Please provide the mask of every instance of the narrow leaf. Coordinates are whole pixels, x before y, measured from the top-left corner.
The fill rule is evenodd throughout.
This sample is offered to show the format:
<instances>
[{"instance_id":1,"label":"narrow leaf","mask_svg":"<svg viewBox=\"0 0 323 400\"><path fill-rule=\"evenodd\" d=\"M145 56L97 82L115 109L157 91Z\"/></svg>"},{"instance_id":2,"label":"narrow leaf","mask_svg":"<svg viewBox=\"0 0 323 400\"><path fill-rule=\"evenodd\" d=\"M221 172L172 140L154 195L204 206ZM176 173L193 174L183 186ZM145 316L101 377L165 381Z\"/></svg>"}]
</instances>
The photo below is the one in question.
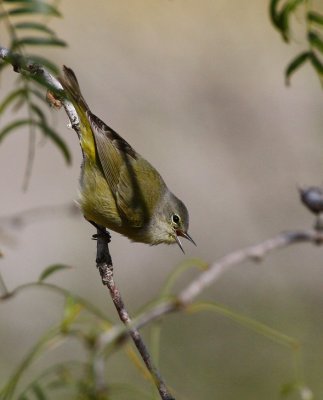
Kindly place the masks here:
<instances>
[{"instance_id":1,"label":"narrow leaf","mask_svg":"<svg viewBox=\"0 0 323 400\"><path fill-rule=\"evenodd\" d=\"M189 259L180 263L173 271L169 276L166 281L161 291L161 297L165 297L169 295L170 294L173 287L178 278L182 276L182 274L188 270L189 269L194 268L202 270L206 270L208 266L209 265L205 262L199 259Z\"/></svg>"},{"instance_id":2,"label":"narrow leaf","mask_svg":"<svg viewBox=\"0 0 323 400\"><path fill-rule=\"evenodd\" d=\"M319 74L323 74L323 65L322 63L314 53L311 53L311 60L312 64Z\"/></svg>"},{"instance_id":3,"label":"narrow leaf","mask_svg":"<svg viewBox=\"0 0 323 400\"><path fill-rule=\"evenodd\" d=\"M270 6L269 10L272 23L278 28L279 28L278 23L278 15L277 6L279 2L279 0L271 0L270 5Z\"/></svg>"},{"instance_id":4,"label":"narrow leaf","mask_svg":"<svg viewBox=\"0 0 323 400\"><path fill-rule=\"evenodd\" d=\"M282 35L284 40L287 42L289 41L289 23L291 15L300 4L304 2L304 0L289 0L285 5L281 11L278 18L278 24L281 30Z\"/></svg>"},{"instance_id":5,"label":"narrow leaf","mask_svg":"<svg viewBox=\"0 0 323 400\"><path fill-rule=\"evenodd\" d=\"M286 85L289 85L290 83L290 79L293 73L310 58L310 53L308 52L304 52L300 54L290 62L286 69L285 74L285 81Z\"/></svg>"},{"instance_id":6,"label":"narrow leaf","mask_svg":"<svg viewBox=\"0 0 323 400\"><path fill-rule=\"evenodd\" d=\"M67 265L61 264L53 264L55 265L51 265L44 270L40 275L38 279L38 282L42 282L55 273L63 270L70 269L71 267Z\"/></svg>"},{"instance_id":7,"label":"narrow leaf","mask_svg":"<svg viewBox=\"0 0 323 400\"><path fill-rule=\"evenodd\" d=\"M307 15L307 19L311 22L316 23L320 25L323 25L323 15L313 11L309 11Z\"/></svg>"},{"instance_id":8,"label":"narrow leaf","mask_svg":"<svg viewBox=\"0 0 323 400\"><path fill-rule=\"evenodd\" d=\"M0 132L0 143L4 138L4 137L10 133L11 131L16 129L20 127L25 125L29 125L33 123L34 121L30 119L19 119L21 120L14 121L5 126Z\"/></svg>"},{"instance_id":9,"label":"narrow leaf","mask_svg":"<svg viewBox=\"0 0 323 400\"><path fill-rule=\"evenodd\" d=\"M3 2L8 3L28 3L26 4L34 3L42 1L43 0L3 0Z\"/></svg>"},{"instance_id":10,"label":"narrow leaf","mask_svg":"<svg viewBox=\"0 0 323 400\"><path fill-rule=\"evenodd\" d=\"M20 22L22 23L17 23L13 25L13 28L18 29L25 29L30 30L28 29L37 30L46 33L50 34L51 35L55 35L54 31L49 28L45 25L40 23L32 22Z\"/></svg>"},{"instance_id":11,"label":"narrow leaf","mask_svg":"<svg viewBox=\"0 0 323 400\"><path fill-rule=\"evenodd\" d=\"M72 296L68 296L65 303L64 310L63 320L61 322L61 332L65 332L66 333L69 329L71 325L79 315L83 308L83 306L75 300Z\"/></svg>"},{"instance_id":12,"label":"narrow leaf","mask_svg":"<svg viewBox=\"0 0 323 400\"><path fill-rule=\"evenodd\" d=\"M20 396L19 395L18 400L29 400L29 398L27 397L28 396L24 394Z\"/></svg>"},{"instance_id":13,"label":"narrow leaf","mask_svg":"<svg viewBox=\"0 0 323 400\"><path fill-rule=\"evenodd\" d=\"M288 0L283 10L285 13L289 14L294 11L298 6L306 1L307 0Z\"/></svg>"},{"instance_id":14,"label":"narrow leaf","mask_svg":"<svg viewBox=\"0 0 323 400\"><path fill-rule=\"evenodd\" d=\"M23 2L19 1L19 3L24 3L27 5L20 7L14 8L8 11L9 16L10 15L32 14L42 14L44 15L60 17L61 15L57 8L53 6L42 1L37 2L33 1L27 1ZM3 13L6 14L8 13Z\"/></svg>"},{"instance_id":15,"label":"narrow leaf","mask_svg":"<svg viewBox=\"0 0 323 400\"><path fill-rule=\"evenodd\" d=\"M47 397L46 396L44 391L39 384L34 384L31 389L34 394L36 399L39 400L46 400Z\"/></svg>"},{"instance_id":16,"label":"narrow leaf","mask_svg":"<svg viewBox=\"0 0 323 400\"><path fill-rule=\"evenodd\" d=\"M321 37L316 33L312 31L308 33L308 39L313 47L314 47L322 53L323 53L323 41Z\"/></svg>"},{"instance_id":17,"label":"narrow leaf","mask_svg":"<svg viewBox=\"0 0 323 400\"><path fill-rule=\"evenodd\" d=\"M297 350L300 345L298 341L292 337L287 335L284 333L270 327L265 324L253 319L243 315L235 312L223 305L216 303L197 302L189 306L187 309L190 312L211 311L224 316L229 319L230 319L247 328L254 331L258 334L268 338L274 342L278 343L287 347L293 350Z\"/></svg>"},{"instance_id":18,"label":"narrow leaf","mask_svg":"<svg viewBox=\"0 0 323 400\"><path fill-rule=\"evenodd\" d=\"M62 337L58 329L55 327L50 330L43 335L31 349L18 366L15 371L11 376L9 380L2 390L0 394L2 396L1 399L11 399L15 398L14 393L20 380L22 376L29 368L32 362L37 358L48 350L62 341Z\"/></svg>"},{"instance_id":19,"label":"narrow leaf","mask_svg":"<svg viewBox=\"0 0 323 400\"><path fill-rule=\"evenodd\" d=\"M14 40L12 44L12 50L25 45L38 46L59 46L64 47L67 45L66 42L60 39L53 37L48 38L40 37L26 37L16 40Z\"/></svg>"},{"instance_id":20,"label":"narrow leaf","mask_svg":"<svg viewBox=\"0 0 323 400\"><path fill-rule=\"evenodd\" d=\"M282 35L284 41L287 42L289 41L289 24L288 13L284 12L281 12L278 17L277 22L278 29L279 29Z\"/></svg>"},{"instance_id":21,"label":"narrow leaf","mask_svg":"<svg viewBox=\"0 0 323 400\"><path fill-rule=\"evenodd\" d=\"M278 7L281 0L271 0L269 8L270 17L273 25L281 32L283 38L287 43L289 40L289 21L291 13L302 3L306 0L288 0L283 7L279 11Z\"/></svg>"},{"instance_id":22,"label":"narrow leaf","mask_svg":"<svg viewBox=\"0 0 323 400\"><path fill-rule=\"evenodd\" d=\"M38 127L40 127L44 134L45 135L49 137L57 146L61 151L68 165L69 164L71 163L71 155L69 150L66 144L63 139L59 136L60 135L47 125L47 124L39 122L35 122ZM0 141L1 139L1 133L0 135Z\"/></svg>"},{"instance_id":23,"label":"narrow leaf","mask_svg":"<svg viewBox=\"0 0 323 400\"><path fill-rule=\"evenodd\" d=\"M282 385L280 392L282 397L287 397L294 393L298 388L298 384L295 382L290 382Z\"/></svg>"},{"instance_id":24,"label":"narrow leaf","mask_svg":"<svg viewBox=\"0 0 323 400\"><path fill-rule=\"evenodd\" d=\"M31 110L37 115L40 120L40 121L42 124L46 124L46 117L44 113L35 103L31 103L30 106Z\"/></svg>"},{"instance_id":25,"label":"narrow leaf","mask_svg":"<svg viewBox=\"0 0 323 400\"><path fill-rule=\"evenodd\" d=\"M18 98L20 97L25 98L26 94L26 89L23 89L21 88L14 91L10 92L0 104L0 114L2 114L7 107L18 97Z\"/></svg>"}]
</instances>

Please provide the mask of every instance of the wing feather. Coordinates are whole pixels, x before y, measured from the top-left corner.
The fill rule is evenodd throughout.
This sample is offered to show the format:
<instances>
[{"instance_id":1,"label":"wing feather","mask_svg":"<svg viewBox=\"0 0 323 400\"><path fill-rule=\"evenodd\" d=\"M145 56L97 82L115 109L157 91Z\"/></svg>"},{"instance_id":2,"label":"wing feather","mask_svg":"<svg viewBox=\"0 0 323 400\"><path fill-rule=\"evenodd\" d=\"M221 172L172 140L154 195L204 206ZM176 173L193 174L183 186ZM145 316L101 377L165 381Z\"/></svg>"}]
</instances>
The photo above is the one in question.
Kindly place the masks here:
<instances>
[{"instance_id":1,"label":"wing feather","mask_svg":"<svg viewBox=\"0 0 323 400\"><path fill-rule=\"evenodd\" d=\"M100 162L104 176L112 192L119 210L124 216L132 227L141 227L149 218L149 210L147 204L147 199L150 198L150 208L159 197L156 188L159 189L164 183L158 172L145 160L118 134L92 113L88 112L88 118L93 132L98 158ZM151 182L155 183L151 188Z\"/></svg>"}]
</instances>

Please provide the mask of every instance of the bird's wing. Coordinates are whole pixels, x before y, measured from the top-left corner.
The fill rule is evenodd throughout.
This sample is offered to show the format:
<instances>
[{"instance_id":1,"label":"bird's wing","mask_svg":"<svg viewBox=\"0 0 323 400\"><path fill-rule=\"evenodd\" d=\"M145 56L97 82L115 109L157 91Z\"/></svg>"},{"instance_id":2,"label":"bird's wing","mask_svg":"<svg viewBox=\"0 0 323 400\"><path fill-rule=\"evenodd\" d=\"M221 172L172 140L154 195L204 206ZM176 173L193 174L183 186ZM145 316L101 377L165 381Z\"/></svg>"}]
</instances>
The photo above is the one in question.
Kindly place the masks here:
<instances>
[{"instance_id":1,"label":"bird's wing","mask_svg":"<svg viewBox=\"0 0 323 400\"><path fill-rule=\"evenodd\" d=\"M163 185L158 185L159 181L163 184L162 179L157 171L145 160L120 136L97 117L91 113L88 113L88 117L93 133L96 145L97 153L105 177L115 199L118 208L132 227L141 227L149 218L149 210L146 204L149 198L151 207L158 199L158 194L156 190L152 190L151 183L156 183L158 188Z\"/></svg>"}]
</instances>

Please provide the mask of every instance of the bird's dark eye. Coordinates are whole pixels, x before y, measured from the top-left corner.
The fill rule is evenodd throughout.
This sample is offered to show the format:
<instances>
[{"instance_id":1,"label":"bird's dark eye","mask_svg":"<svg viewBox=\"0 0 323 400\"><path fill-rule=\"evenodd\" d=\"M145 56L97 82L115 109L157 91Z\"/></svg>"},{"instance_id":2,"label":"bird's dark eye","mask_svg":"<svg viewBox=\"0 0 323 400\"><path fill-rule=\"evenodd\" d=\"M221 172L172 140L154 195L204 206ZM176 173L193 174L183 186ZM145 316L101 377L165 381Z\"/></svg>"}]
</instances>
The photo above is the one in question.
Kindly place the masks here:
<instances>
[{"instance_id":1,"label":"bird's dark eye","mask_svg":"<svg viewBox=\"0 0 323 400\"><path fill-rule=\"evenodd\" d=\"M173 214L172 217L172 221L177 224L178 222L179 224L180 218L177 214Z\"/></svg>"}]
</instances>

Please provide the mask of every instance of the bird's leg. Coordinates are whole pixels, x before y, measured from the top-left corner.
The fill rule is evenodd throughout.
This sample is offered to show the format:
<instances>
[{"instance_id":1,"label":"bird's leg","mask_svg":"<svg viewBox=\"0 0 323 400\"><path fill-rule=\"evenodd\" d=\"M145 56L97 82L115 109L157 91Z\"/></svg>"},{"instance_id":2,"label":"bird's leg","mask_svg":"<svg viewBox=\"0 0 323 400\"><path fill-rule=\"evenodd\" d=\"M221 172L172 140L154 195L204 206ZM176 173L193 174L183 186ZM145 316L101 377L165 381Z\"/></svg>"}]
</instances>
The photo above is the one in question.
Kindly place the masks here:
<instances>
[{"instance_id":1,"label":"bird's leg","mask_svg":"<svg viewBox=\"0 0 323 400\"><path fill-rule=\"evenodd\" d=\"M111 236L105 227L99 225L93 221L89 220L85 218L87 221L97 229L97 234L92 235L92 239L97 241L97 251L96 260L97 266L100 271L101 276L103 285L105 283L103 277L104 274L103 271L109 269L112 274L113 268L112 259L110 254L108 245L111 241Z\"/></svg>"},{"instance_id":2,"label":"bird's leg","mask_svg":"<svg viewBox=\"0 0 323 400\"><path fill-rule=\"evenodd\" d=\"M92 239L95 240L97 240L99 236L103 239L105 239L107 243L110 243L111 241L111 236L110 234L104 226L100 225L99 225L93 221L89 220L85 218L87 221L97 229L97 233L92 235Z\"/></svg>"}]
</instances>

